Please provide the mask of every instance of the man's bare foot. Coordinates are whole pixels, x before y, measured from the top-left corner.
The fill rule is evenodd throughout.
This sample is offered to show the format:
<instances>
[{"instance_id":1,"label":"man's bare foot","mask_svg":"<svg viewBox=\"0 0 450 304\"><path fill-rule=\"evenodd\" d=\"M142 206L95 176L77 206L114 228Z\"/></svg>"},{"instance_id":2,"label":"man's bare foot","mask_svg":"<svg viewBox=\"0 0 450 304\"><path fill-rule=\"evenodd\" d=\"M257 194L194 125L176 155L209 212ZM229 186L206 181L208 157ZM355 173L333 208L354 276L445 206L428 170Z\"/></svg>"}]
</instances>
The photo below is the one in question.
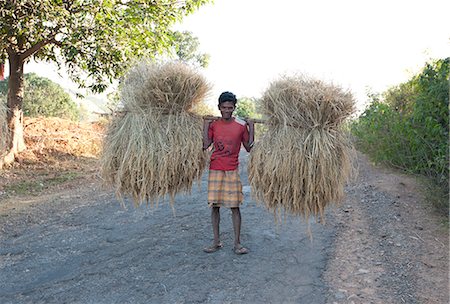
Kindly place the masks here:
<instances>
[{"instance_id":1,"label":"man's bare foot","mask_svg":"<svg viewBox=\"0 0 450 304\"><path fill-rule=\"evenodd\" d=\"M216 243L208 247L206 247L202 250L207 253L211 253L215 252L223 247L223 245L220 241L219 243Z\"/></svg>"},{"instance_id":2,"label":"man's bare foot","mask_svg":"<svg viewBox=\"0 0 450 304\"><path fill-rule=\"evenodd\" d=\"M249 250L241 245L238 245L233 248L234 253L238 255L246 254L250 251Z\"/></svg>"}]
</instances>

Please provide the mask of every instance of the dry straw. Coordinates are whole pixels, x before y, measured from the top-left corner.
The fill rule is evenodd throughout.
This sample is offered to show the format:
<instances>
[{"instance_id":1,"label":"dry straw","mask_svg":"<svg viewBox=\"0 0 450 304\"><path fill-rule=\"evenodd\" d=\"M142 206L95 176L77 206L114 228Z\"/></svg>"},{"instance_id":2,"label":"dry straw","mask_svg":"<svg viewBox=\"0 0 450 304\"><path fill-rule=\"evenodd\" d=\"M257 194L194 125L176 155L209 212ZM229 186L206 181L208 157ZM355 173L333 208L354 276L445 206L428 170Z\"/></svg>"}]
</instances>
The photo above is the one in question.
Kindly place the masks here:
<instances>
[{"instance_id":1,"label":"dry straw","mask_svg":"<svg viewBox=\"0 0 450 304\"><path fill-rule=\"evenodd\" d=\"M82 123L55 117L39 117L35 118L29 117L24 117L24 137L28 152L32 153L37 157L42 154L46 154L49 160L52 158L51 155L56 154L72 155L78 157L97 157L100 153L103 137L103 129L99 124L91 123Z\"/></svg>"},{"instance_id":2,"label":"dry straw","mask_svg":"<svg viewBox=\"0 0 450 304\"><path fill-rule=\"evenodd\" d=\"M171 203L177 193L190 191L194 182L200 179L206 165L207 155L202 150L202 118L191 113L192 109L205 98L211 87L202 76L188 66L178 62L159 64L142 62L132 67L123 83L121 91L121 99L124 109L123 114L113 118L109 126L104 141L101 159L101 174L106 183L113 186L118 196L129 195L137 206L146 200L152 205L168 194L171 198Z\"/></svg>"},{"instance_id":3,"label":"dry straw","mask_svg":"<svg viewBox=\"0 0 450 304\"><path fill-rule=\"evenodd\" d=\"M279 216L285 214L300 215L307 219L312 215L317 219L323 218L327 204L340 202L344 196L344 186L353 171L352 161L354 151L348 137L342 129L343 122L354 112L354 101L351 94L334 85L299 75L293 76L284 76L271 84L262 97L262 109L268 120L268 130L252 150L249 163L249 178L253 194L258 201L264 202L265 206Z\"/></svg>"}]
</instances>

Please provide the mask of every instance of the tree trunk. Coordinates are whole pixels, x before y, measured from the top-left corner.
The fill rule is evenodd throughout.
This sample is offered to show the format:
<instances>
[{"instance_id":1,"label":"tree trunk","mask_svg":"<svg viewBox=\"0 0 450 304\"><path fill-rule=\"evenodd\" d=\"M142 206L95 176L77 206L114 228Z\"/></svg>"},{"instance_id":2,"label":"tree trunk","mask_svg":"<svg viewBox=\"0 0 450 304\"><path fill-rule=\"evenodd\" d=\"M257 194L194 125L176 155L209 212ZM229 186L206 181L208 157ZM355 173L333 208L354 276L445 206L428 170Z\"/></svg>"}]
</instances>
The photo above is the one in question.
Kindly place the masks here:
<instances>
[{"instance_id":1,"label":"tree trunk","mask_svg":"<svg viewBox=\"0 0 450 304\"><path fill-rule=\"evenodd\" d=\"M10 134L7 147L6 155L0 161L0 169L3 164L10 164L17 158L18 153L26 149L23 133L23 113L22 108L24 88L24 72L23 70L24 62L20 55L21 54L9 54L9 63L10 69L8 85L7 106L8 111L7 118L8 127Z\"/></svg>"},{"instance_id":2,"label":"tree trunk","mask_svg":"<svg viewBox=\"0 0 450 304\"><path fill-rule=\"evenodd\" d=\"M0 81L4 80L4 63L0 63Z\"/></svg>"}]
</instances>

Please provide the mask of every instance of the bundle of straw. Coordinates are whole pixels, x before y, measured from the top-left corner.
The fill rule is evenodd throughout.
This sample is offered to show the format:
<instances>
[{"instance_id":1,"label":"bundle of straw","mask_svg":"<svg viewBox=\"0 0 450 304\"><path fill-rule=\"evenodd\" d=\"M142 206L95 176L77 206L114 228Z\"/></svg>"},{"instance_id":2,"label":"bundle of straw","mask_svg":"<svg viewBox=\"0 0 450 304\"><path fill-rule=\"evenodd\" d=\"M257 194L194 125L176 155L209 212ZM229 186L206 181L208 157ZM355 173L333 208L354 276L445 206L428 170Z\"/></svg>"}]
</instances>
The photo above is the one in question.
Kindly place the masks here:
<instances>
[{"instance_id":1,"label":"bundle of straw","mask_svg":"<svg viewBox=\"0 0 450 304\"><path fill-rule=\"evenodd\" d=\"M193 182L201 178L207 159L202 149L202 118L189 112L209 93L210 86L203 77L187 66L178 62L160 64L141 62L131 69L124 81L121 90L121 101L124 108L123 115L114 116L109 126L103 145L103 151L101 157L101 174L106 183L113 186L119 199L124 195L130 195L137 206L145 201L150 202L152 206L166 195L170 195L172 204L176 194L180 192L190 192Z\"/></svg>"},{"instance_id":2,"label":"bundle of straw","mask_svg":"<svg viewBox=\"0 0 450 304\"><path fill-rule=\"evenodd\" d=\"M330 203L339 203L344 198L344 186L351 174L353 149L349 139L342 129L342 124L354 111L354 101L351 94L334 85L299 75L285 76L273 82L262 96L262 110L267 118L268 130L251 151L249 163L249 179L253 195L276 215L285 214L300 215L307 219L312 215L317 219L323 218L325 207Z\"/></svg>"}]
</instances>

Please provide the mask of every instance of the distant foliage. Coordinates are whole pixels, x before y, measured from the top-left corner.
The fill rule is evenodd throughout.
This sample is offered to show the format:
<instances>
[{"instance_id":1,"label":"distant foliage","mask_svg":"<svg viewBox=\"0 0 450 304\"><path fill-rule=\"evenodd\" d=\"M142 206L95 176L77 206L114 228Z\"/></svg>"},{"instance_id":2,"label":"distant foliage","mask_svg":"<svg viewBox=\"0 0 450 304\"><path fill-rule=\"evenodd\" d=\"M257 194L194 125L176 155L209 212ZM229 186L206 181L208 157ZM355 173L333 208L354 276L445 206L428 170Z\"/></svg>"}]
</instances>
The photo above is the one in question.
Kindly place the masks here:
<instances>
[{"instance_id":1,"label":"distant foliage","mask_svg":"<svg viewBox=\"0 0 450 304\"><path fill-rule=\"evenodd\" d=\"M372 96L373 101L363 114L352 124L352 132L356 136L359 149L368 154L376 161L389 164L411 172L422 174L432 178L437 184L444 188L447 194L445 210L448 210L449 160L448 150L449 126L449 80L450 58L445 58L427 63L421 72L413 77L408 81L390 89L379 96Z\"/></svg>"},{"instance_id":2,"label":"distant foliage","mask_svg":"<svg viewBox=\"0 0 450 304\"><path fill-rule=\"evenodd\" d=\"M176 56L179 60L195 67L208 67L210 59L210 55L205 53L199 53L200 43L198 37L194 36L192 32L186 31L182 32L174 32L173 35L174 48L174 52Z\"/></svg>"},{"instance_id":3,"label":"distant foliage","mask_svg":"<svg viewBox=\"0 0 450 304\"><path fill-rule=\"evenodd\" d=\"M261 105L259 100L255 98L249 98L245 97L238 100L235 111L234 110L234 115L241 118L255 118L257 119L262 118L261 110L260 109ZM255 124L255 137L256 139L260 138L262 134L264 134L267 130L267 126L260 124Z\"/></svg>"},{"instance_id":4,"label":"distant foliage","mask_svg":"<svg viewBox=\"0 0 450 304\"><path fill-rule=\"evenodd\" d=\"M106 108L107 108L112 112L118 110L122 105L120 102L120 95L118 90L115 90L107 94L107 101Z\"/></svg>"},{"instance_id":5,"label":"distant foliage","mask_svg":"<svg viewBox=\"0 0 450 304\"><path fill-rule=\"evenodd\" d=\"M213 107L210 105L204 102L199 102L201 103L196 104L194 108L193 107L193 112L194 112L199 115L203 116L204 115L218 115L218 110Z\"/></svg>"},{"instance_id":6,"label":"distant foliage","mask_svg":"<svg viewBox=\"0 0 450 304\"><path fill-rule=\"evenodd\" d=\"M256 102L254 99L248 98L241 98L243 99L239 99L236 105L236 108L233 114L241 118L256 118L257 114L256 107Z\"/></svg>"},{"instance_id":7,"label":"distant foliage","mask_svg":"<svg viewBox=\"0 0 450 304\"><path fill-rule=\"evenodd\" d=\"M80 110L77 104L74 102L69 94L65 92L61 86L47 78L39 76L33 73L24 74L25 86L23 108L24 115L30 117L36 117L40 116L47 117L57 117L75 120L79 120L80 116ZM7 85L8 79L0 82L0 93L7 95Z\"/></svg>"}]
</instances>

